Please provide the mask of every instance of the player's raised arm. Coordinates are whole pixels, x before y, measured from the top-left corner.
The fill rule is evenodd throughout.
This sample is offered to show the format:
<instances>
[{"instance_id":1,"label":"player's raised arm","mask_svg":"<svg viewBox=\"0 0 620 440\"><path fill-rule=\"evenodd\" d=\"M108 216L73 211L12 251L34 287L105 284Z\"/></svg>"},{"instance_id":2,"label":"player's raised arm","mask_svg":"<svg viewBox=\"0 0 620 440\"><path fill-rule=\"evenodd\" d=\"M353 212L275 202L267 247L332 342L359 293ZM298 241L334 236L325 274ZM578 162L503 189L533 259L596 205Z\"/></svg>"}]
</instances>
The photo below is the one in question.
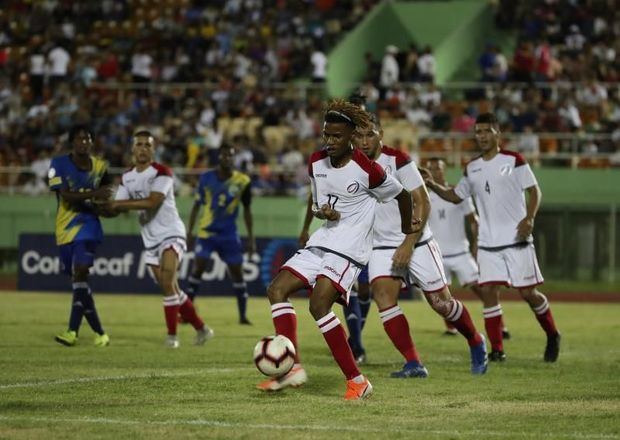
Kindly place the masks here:
<instances>
[{"instance_id":1,"label":"player's raised arm","mask_svg":"<svg viewBox=\"0 0 620 440\"><path fill-rule=\"evenodd\" d=\"M456 193L454 188L449 187L441 185L434 181L430 171L424 168L420 168L420 172L424 179L426 185L432 190L440 197L443 199L453 203L460 203L463 199Z\"/></svg>"},{"instance_id":2,"label":"player's raised arm","mask_svg":"<svg viewBox=\"0 0 620 440\"><path fill-rule=\"evenodd\" d=\"M53 161L49 173L49 183L50 189L56 191L62 199L69 203L77 203L89 200L96 200L94 199L107 200L112 196L113 192L111 179L106 171L103 175L98 188L90 190L73 191L63 180L63 177L59 175L54 167L55 165Z\"/></svg>"},{"instance_id":3,"label":"player's raised arm","mask_svg":"<svg viewBox=\"0 0 620 440\"><path fill-rule=\"evenodd\" d=\"M116 200L109 203L111 209L121 212L132 210L155 210L161 206L165 198L165 194L158 192L151 192L148 197L139 199L125 200Z\"/></svg>"}]
</instances>

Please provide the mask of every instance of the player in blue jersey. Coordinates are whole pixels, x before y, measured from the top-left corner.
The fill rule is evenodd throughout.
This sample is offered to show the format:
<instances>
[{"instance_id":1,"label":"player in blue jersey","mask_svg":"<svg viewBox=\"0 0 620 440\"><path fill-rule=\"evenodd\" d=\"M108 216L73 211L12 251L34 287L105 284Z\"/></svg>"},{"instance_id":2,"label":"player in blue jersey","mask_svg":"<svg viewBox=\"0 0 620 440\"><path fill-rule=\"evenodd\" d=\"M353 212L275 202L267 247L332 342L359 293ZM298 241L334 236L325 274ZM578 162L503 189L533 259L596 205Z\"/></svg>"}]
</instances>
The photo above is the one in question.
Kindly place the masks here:
<instances>
[{"instance_id":1,"label":"player in blue jersey","mask_svg":"<svg viewBox=\"0 0 620 440\"><path fill-rule=\"evenodd\" d=\"M111 194L111 179L107 171L107 163L90 154L93 143L91 134L86 126L76 126L69 132L69 142L72 148L71 153L52 159L48 175L49 187L56 192L58 204L56 219L56 238L64 273L72 277L73 287L73 296L68 328L66 332L60 334L55 337L56 341L67 346L74 346L77 341L82 318L85 317L91 328L96 334L94 341L96 347L108 346L110 339L103 329L95 305L92 293L88 283L89 269L93 265L95 252L103 237L103 233L100 221L92 202L97 199L108 199Z\"/></svg>"},{"instance_id":2,"label":"player in blue jersey","mask_svg":"<svg viewBox=\"0 0 620 440\"><path fill-rule=\"evenodd\" d=\"M187 243L191 246L193 238L192 233L199 213L202 209L195 246L195 257L194 264L186 292L193 302L198 292L202 274L206 268L207 260L213 252L217 252L219 256L227 265L237 299L240 324L251 324L246 315L248 293L242 270L243 251L236 224L240 204L243 204L243 216L248 236L247 251L251 256L256 250L251 209L251 180L249 176L233 168L234 148L229 145L223 145L219 152L219 163L217 167L202 174L195 192L195 201L189 219Z\"/></svg>"}]
</instances>

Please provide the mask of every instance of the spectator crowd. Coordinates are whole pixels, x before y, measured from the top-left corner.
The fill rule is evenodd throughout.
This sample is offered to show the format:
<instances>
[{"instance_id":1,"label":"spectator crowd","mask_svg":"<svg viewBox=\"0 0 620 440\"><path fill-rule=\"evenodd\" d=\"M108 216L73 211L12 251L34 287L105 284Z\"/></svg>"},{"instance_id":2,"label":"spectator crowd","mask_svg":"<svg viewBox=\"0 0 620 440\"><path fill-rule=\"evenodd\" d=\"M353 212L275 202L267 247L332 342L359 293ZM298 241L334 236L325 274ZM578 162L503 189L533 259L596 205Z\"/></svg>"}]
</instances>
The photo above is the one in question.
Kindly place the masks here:
<instances>
[{"instance_id":1,"label":"spectator crowd","mask_svg":"<svg viewBox=\"0 0 620 440\"><path fill-rule=\"evenodd\" d=\"M266 0L110 0L77 2L65 0L7 0L0 11L0 166L32 166L32 173L18 177L30 192L42 191L47 161L63 147L68 128L74 123L89 123L96 135L95 144L113 167L126 167L131 160L128 146L133 129L139 125L153 129L161 143L156 158L171 165L197 171L213 164L222 142L233 143L238 149L237 166L253 175L258 192L289 193L302 185L304 158L320 144L320 120L328 53L339 38L361 21L378 0L326 0L304 1ZM510 140L512 147L533 155L558 152L607 153L611 160L620 153L620 96L618 88L620 21L613 1L538 0L526 2L499 1L496 18L497 27L518 32L518 45L513 55L491 41L479 51L480 84L438 88L434 81L437 66L432 47L412 43L404 49L389 44L380 57L366 53L367 73L358 91L366 97L368 111L378 112L387 130L387 142L416 153L449 152L456 145L433 134L450 132L454 136L469 134L477 113L490 110L497 114L504 132L519 134ZM457 148L472 149L471 141L463 141ZM10 175L1 174L0 186L6 185ZM545 137L541 132L571 135Z\"/></svg>"}]
</instances>

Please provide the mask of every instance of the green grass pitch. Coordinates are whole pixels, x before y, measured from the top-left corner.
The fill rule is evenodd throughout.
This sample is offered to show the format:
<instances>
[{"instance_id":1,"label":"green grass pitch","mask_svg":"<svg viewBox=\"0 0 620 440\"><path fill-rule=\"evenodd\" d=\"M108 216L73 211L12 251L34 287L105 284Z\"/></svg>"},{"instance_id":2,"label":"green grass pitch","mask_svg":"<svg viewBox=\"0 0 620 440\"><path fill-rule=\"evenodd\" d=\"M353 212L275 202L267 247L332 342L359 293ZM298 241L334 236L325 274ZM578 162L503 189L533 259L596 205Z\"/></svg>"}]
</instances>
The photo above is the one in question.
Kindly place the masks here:
<instances>
[{"instance_id":1,"label":"green grass pitch","mask_svg":"<svg viewBox=\"0 0 620 440\"><path fill-rule=\"evenodd\" d=\"M96 295L98 308L112 345L101 350L92 346L92 333L84 323L78 347L67 348L54 343L52 335L65 329L71 297L67 294L0 293L0 439L40 439L71 438L98 439L283 438L526 439L620 439L620 304L551 303L563 336L562 349L558 364L543 363L544 335L524 302L504 302L505 318L514 338L506 343L507 363L491 365L486 377L470 376L468 348L461 337L442 337L443 325L426 304L419 302L402 302L418 348L431 376L427 379L389 379L389 373L402 365L401 357L385 336L374 305L364 334L369 363L361 368L374 385L375 393L365 402L344 402L345 382L308 312L306 299L293 299L298 315L302 359L310 379L304 387L266 395L254 387L263 378L252 363L252 348L260 337L273 333L267 299L252 297L248 308L253 327L239 326L234 298L199 298L197 304L204 318L215 331L215 338L202 347L192 346L193 330L185 325L180 330L181 348L175 351L163 347L165 331L160 297L152 296ZM483 328L480 303L468 302L477 326Z\"/></svg>"}]
</instances>

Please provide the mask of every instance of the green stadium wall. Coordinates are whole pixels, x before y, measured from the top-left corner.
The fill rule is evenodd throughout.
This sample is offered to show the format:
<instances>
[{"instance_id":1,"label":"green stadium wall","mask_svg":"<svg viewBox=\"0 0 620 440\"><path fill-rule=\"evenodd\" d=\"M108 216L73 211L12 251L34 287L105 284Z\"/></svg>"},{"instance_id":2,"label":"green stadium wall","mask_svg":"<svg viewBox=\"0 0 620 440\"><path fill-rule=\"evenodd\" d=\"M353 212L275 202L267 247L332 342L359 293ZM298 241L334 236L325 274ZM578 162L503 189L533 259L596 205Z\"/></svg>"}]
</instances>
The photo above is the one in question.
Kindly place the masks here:
<instances>
[{"instance_id":1,"label":"green stadium wall","mask_svg":"<svg viewBox=\"0 0 620 440\"><path fill-rule=\"evenodd\" d=\"M537 169L535 172L543 192L543 204L541 209L576 208L586 208L590 210L609 210L612 205L620 205L620 170L609 169L603 170ZM1 195L0 200L0 249L17 248L19 234L23 232L53 233L56 208L56 200L51 194L36 197L16 195ZM254 227L256 236L275 237L296 237L302 224L305 211L305 200L292 197L255 197L252 206L254 217ZM114 219L104 219L104 229L106 233L122 233L131 234L140 232L135 215L127 214ZM187 219L193 203L191 197L180 197L177 201L182 218ZM448 172L448 179L454 183L460 178L461 170L451 168ZM240 231L245 235L245 229L240 215L239 222ZM314 222L314 227L318 226L319 222Z\"/></svg>"},{"instance_id":2,"label":"green stadium wall","mask_svg":"<svg viewBox=\"0 0 620 440\"><path fill-rule=\"evenodd\" d=\"M495 34L492 17L492 8L489 2L472 0L444 2L422 1L412 2L383 2L374 8L365 20L346 36L329 54L327 74L328 93L332 96L345 96L350 93L355 84L361 80L366 72L365 53L370 52L380 60L387 45L392 44L403 50L407 50L411 42L415 42L420 49L428 45L432 47L437 62L436 81L439 85L454 79L458 72L472 70L463 68L477 58L487 40Z\"/></svg>"}]
</instances>

